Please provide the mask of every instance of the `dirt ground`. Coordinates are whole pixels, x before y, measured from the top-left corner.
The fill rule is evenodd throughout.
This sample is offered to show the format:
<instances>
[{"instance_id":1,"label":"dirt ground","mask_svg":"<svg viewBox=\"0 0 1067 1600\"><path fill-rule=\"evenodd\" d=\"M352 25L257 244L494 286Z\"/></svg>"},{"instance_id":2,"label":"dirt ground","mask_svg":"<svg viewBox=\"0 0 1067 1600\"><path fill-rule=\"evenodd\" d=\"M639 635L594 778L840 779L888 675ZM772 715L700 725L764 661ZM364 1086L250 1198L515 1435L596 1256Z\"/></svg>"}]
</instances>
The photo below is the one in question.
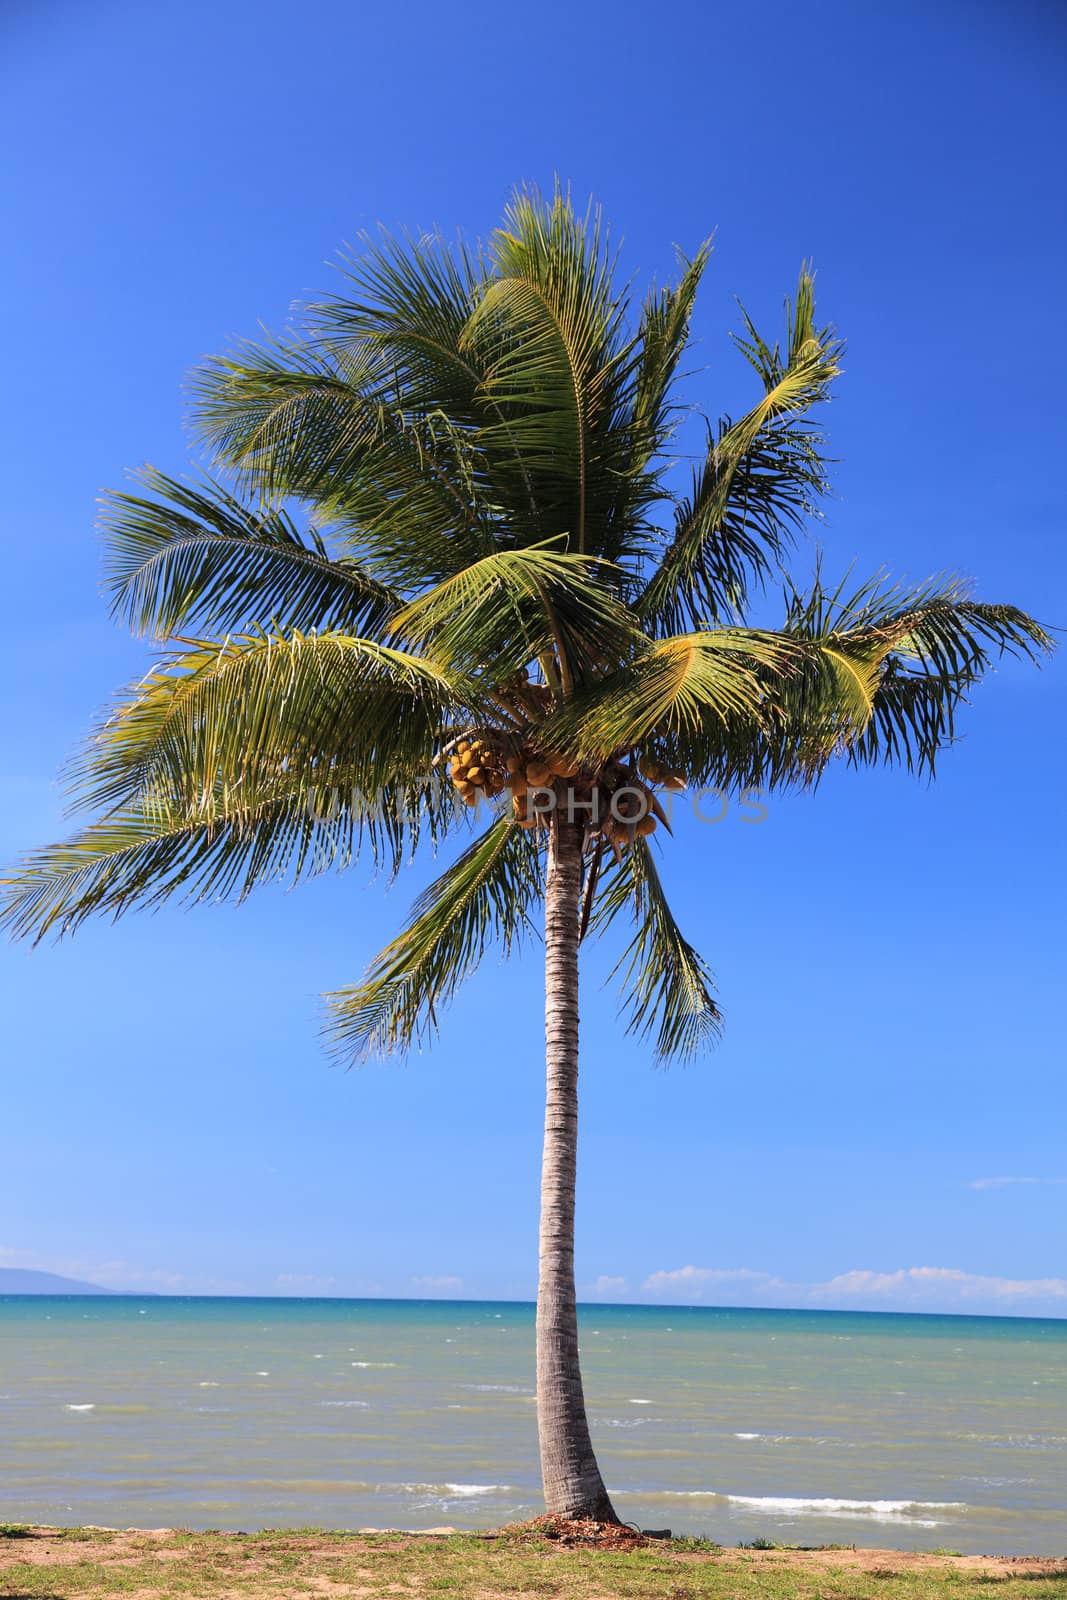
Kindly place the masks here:
<instances>
[{"instance_id":1,"label":"dirt ground","mask_svg":"<svg viewBox=\"0 0 1067 1600\"><path fill-rule=\"evenodd\" d=\"M616 1529L598 1536L595 1531L554 1527L538 1523L485 1535L289 1532L192 1534L176 1530L5 1528L0 1539L0 1596L12 1600L89 1600L118 1594L136 1600L256 1600L369 1600L397 1593L411 1597L449 1595L455 1600L503 1600L551 1596L595 1600L623 1597L722 1597L727 1600L859 1600L868 1595L940 1600L995 1585L999 1596L1067 1598L1067 1559L917 1553L870 1549L723 1548L694 1541L648 1539Z\"/></svg>"}]
</instances>

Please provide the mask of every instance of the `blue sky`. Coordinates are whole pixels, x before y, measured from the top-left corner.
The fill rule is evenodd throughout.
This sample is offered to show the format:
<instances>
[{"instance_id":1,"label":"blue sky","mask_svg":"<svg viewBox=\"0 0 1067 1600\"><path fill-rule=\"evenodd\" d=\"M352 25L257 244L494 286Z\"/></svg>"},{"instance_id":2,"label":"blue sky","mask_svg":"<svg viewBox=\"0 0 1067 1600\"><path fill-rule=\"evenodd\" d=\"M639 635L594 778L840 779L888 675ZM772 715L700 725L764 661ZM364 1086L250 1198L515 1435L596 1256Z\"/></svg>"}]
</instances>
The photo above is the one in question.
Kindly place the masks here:
<instances>
[{"instance_id":1,"label":"blue sky","mask_svg":"<svg viewBox=\"0 0 1067 1600\"><path fill-rule=\"evenodd\" d=\"M816 262L820 308L849 341L830 421L837 495L821 535L831 570L970 573L983 597L1020 603L1051 625L1067 624L1062 473L1064 20L1052 3L729 5L683 0L666 14L628 3L371 7L326 0L184 0L182 6L18 0L5 8L2 80L5 331L5 595L0 853L4 860L61 832L57 770L95 711L146 662L146 649L110 624L100 600L93 499L140 461L185 470L182 379L195 362L329 282L336 249L375 222L488 232L516 182L564 179L603 202L638 286L717 229L695 329L701 344L690 396L711 413L745 404L745 367L727 346L735 293L771 324L803 258ZM606 951L591 952L585 975L578 1275L585 1298L1067 1313L1062 996L1065 657L1041 671L1009 663L981 690L934 788L895 774L833 772L817 797L774 801L765 823L685 824L663 862L683 923L715 966L729 1026L719 1050L690 1068L660 1072L615 1023ZM87 929L62 947L0 949L5 1054L0 1264L43 1266L123 1287L194 1291L529 1296L535 1288L542 1010L538 949L507 968L490 956L428 1055L343 1074L316 1045L316 994L360 973L434 867L425 861L388 893L363 871L223 909L171 910Z\"/></svg>"}]
</instances>

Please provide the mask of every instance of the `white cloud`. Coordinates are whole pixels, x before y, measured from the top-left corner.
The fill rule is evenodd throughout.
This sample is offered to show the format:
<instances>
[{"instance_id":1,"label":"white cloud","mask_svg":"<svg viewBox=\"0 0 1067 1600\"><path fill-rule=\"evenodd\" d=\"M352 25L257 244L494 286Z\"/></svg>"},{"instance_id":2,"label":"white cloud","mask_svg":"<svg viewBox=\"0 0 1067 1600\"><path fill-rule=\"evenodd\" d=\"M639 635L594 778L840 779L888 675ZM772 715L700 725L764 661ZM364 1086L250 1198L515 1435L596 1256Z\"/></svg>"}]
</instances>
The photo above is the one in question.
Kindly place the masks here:
<instances>
[{"instance_id":1,"label":"white cloud","mask_svg":"<svg viewBox=\"0 0 1067 1600\"><path fill-rule=\"evenodd\" d=\"M622 1296L628 1294L628 1283L624 1277L601 1274L595 1280L592 1287L593 1293L600 1297L607 1298Z\"/></svg>"},{"instance_id":2,"label":"white cloud","mask_svg":"<svg viewBox=\"0 0 1067 1600\"><path fill-rule=\"evenodd\" d=\"M1016 1314L1067 1315L1067 1278L1012 1278L966 1271L956 1267L918 1266L892 1270L852 1269L819 1283L791 1282L765 1271L746 1267L727 1269L690 1266L653 1272L641 1284L642 1298L661 1303L791 1307L816 1306L825 1309L852 1309Z\"/></svg>"},{"instance_id":3,"label":"white cloud","mask_svg":"<svg viewBox=\"0 0 1067 1600\"><path fill-rule=\"evenodd\" d=\"M1060 1303L1067 1300L1067 1279L1051 1278L1022 1280L972 1273L956 1268L922 1266L903 1268L888 1273L858 1268L836 1276L824 1284L814 1286L810 1294L817 1299L863 1299L886 1300L933 1310L932 1300L952 1310L954 1304L981 1301L1011 1305L1024 1301Z\"/></svg>"},{"instance_id":4,"label":"white cloud","mask_svg":"<svg viewBox=\"0 0 1067 1600\"><path fill-rule=\"evenodd\" d=\"M313 1274L281 1273L276 1276L276 1285L283 1294L304 1295L312 1297L336 1287L338 1280L332 1276L322 1276Z\"/></svg>"},{"instance_id":5,"label":"white cloud","mask_svg":"<svg viewBox=\"0 0 1067 1600\"><path fill-rule=\"evenodd\" d=\"M0 1263L53 1273L108 1289L131 1293L142 1291L154 1293L241 1295L250 1292L247 1283L236 1280L203 1276L193 1276L159 1267L148 1267L122 1260L101 1260L81 1258L49 1257L9 1246L0 1246Z\"/></svg>"},{"instance_id":6,"label":"white cloud","mask_svg":"<svg viewBox=\"0 0 1067 1600\"><path fill-rule=\"evenodd\" d=\"M81 1258L51 1258L9 1246L0 1246L0 1262L33 1270L48 1272L94 1284L102 1288L133 1291L140 1289L159 1292L187 1290L188 1281L184 1275L161 1268L148 1268L121 1260L100 1261Z\"/></svg>"},{"instance_id":7,"label":"white cloud","mask_svg":"<svg viewBox=\"0 0 1067 1600\"><path fill-rule=\"evenodd\" d=\"M708 1292L743 1288L748 1293L784 1287L782 1280L768 1273L750 1268L718 1269L687 1265L677 1269L662 1269L649 1275L642 1284L643 1290L659 1298L680 1299L703 1299Z\"/></svg>"},{"instance_id":8,"label":"white cloud","mask_svg":"<svg viewBox=\"0 0 1067 1600\"><path fill-rule=\"evenodd\" d=\"M411 1282L413 1287L426 1294L446 1294L460 1291L463 1286L463 1279L458 1276L443 1274L430 1274L411 1277Z\"/></svg>"},{"instance_id":9,"label":"white cloud","mask_svg":"<svg viewBox=\"0 0 1067 1600\"><path fill-rule=\"evenodd\" d=\"M1059 1177L1045 1178L1033 1176L1023 1176L1021 1177L984 1177L969 1181L967 1187L976 1190L998 1189L1015 1185L1062 1185L1067 1184L1067 1177Z\"/></svg>"}]
</instances>

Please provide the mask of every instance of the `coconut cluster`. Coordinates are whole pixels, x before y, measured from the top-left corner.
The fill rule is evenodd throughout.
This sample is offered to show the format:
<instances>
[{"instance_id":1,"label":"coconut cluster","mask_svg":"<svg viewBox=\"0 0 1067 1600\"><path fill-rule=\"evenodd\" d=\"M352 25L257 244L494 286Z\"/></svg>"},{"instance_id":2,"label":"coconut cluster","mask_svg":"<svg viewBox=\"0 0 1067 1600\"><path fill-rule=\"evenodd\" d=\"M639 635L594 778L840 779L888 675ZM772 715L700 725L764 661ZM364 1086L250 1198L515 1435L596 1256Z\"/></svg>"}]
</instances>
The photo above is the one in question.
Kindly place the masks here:
<instances>
[{"instance_id":1,"label":"coconut cluster","mask_svg":"<svg viewBox=\"0 0 1067 1600\"><path fill-rule=\"evenodd\" d=\"M449 772L454 788L467 806L475 806L480 796L491 798L498 796L504 788L506 773L502 751L487 738L474 737L461 739L453 746L449 764Z\"/></svg>"},{"instance_id":2,"label":"coconut cluster","mask_svg":"<svg viewBox=\"0 0 1067 1600\"><path fill-rule=\"evenodd\" d=\"M594 773L583 769L568 756L492 732L460 738L438 760L447 758L451 781L460 799L473 808L481 797L493 799L507 790L511 798L512 822L525 829L547 828L554 808L584 824L587 845L592 839L605 839L616 853L629 847L635 838L653 834L659 821L668 821L655 792L658 786L675 791L685 787L685 775L647 755L638 760L635 752L624 752Z\"/></svg>"}]
</instances>

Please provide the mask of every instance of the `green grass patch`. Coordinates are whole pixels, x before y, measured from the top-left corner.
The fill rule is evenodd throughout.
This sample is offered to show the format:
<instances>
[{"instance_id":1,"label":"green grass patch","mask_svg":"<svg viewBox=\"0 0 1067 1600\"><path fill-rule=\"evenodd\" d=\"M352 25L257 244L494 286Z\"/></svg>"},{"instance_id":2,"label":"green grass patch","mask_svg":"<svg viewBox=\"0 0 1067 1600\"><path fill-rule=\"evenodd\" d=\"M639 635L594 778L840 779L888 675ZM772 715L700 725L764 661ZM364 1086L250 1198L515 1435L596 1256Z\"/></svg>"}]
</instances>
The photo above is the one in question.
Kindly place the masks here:
<instances>
[{"instance_id":1,"label":"green grass patch","mask_svg":"<svg viewBox=\"0 0 1067 1600\"><path fill-rule=\"evenodd\" d=\"M231 1600L291 1600L294 1595L328 1594L332 1600L369 1600L391 1594L470 1600L724 1600L963 1600L994 1590L1000 1600L1067 1600L1067 1564L1002 1562L980 1571L946 1554L909 1557L844 1549L800 1550L786 1547L725 1549L708 1540L655 1540L629 1550L566 1547L548 1539L462 1534L441 1537L282 1530L254 1533L124 1533L89 1529L43 1530L11 1525L0 1550L0 1600L105 1600L132 1594L142 1600L198 1600L223 1593Z\"/></svg>"}]
</instances>

